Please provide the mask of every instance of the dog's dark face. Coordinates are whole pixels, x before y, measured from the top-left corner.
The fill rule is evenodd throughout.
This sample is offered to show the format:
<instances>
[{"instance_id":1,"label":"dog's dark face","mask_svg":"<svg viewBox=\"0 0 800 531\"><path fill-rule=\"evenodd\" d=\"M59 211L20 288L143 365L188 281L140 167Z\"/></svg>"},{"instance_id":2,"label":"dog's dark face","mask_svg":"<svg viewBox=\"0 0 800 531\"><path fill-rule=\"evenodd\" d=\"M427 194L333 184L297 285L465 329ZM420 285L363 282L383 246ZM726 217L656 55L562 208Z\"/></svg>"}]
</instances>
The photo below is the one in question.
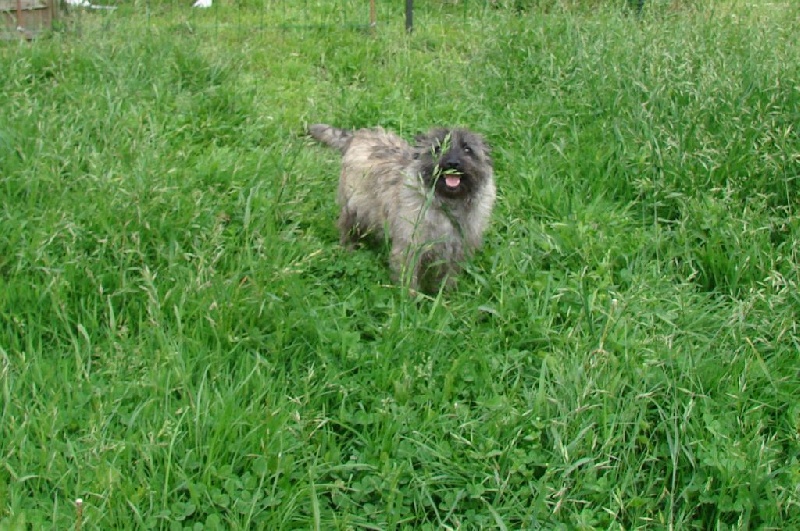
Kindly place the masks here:
<instances>
[{"instance_id":1,"label":"dog's dark face","mask_svg":"<svg viewBox=\"0 0 800 531\"><path fill-rule=\"evenodd\" d=\"M488 146L481 136L468 130L438 128L416 138L415 157L420 160L422 176L427 186L433 188L438 196L451 199L466 199L480 192L484 184L492 175L492 163Z\"/></svg>"}]
</instances>

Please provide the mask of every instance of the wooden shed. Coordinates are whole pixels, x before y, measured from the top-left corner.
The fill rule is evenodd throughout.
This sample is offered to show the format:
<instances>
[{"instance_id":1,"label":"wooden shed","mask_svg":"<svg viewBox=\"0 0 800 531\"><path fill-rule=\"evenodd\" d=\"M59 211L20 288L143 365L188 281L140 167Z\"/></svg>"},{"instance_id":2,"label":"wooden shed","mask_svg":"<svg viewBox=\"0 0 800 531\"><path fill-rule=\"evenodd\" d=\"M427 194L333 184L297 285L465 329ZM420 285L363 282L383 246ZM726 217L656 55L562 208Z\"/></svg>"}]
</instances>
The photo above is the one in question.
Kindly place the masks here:
<instances>
[{"instance_id":1,"label":"wooden shed","mask_svg":"<svg viewBox=\"0 0 800 531\"><path fill-rule=\"evenodd\" d=\"M53 21L60 17L60 0L0 0L0 38L6 39L21 38L33 38L42 31L52 29Z\"/></svg>"}]
</instances>

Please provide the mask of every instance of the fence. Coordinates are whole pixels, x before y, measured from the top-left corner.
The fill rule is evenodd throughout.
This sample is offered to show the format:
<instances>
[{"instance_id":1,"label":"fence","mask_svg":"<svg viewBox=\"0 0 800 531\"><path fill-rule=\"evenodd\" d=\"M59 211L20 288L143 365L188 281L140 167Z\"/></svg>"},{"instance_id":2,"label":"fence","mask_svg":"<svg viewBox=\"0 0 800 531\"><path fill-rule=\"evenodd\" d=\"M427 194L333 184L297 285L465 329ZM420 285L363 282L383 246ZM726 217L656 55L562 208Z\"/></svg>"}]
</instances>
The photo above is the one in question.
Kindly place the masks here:
<instances>
[{"instance_id":1,"label":"fence","mask_svg":"<svg viewBox=\"0 0 800 531\"><path fill-rule=\"evenodd\" d=\"M122 17L130 20L137 19L147 24L157 25L164 19L181 20L196 30L211 30L236 27L246 31L265 29L318 29L347 27L368 30L392 25L405 28L410 31L415 20L414 14L418 12L424 15L438 15L444 12L457 16L466 16L477 9L497 8L503 0L367 0L184 0L180 1L164 0L66 0L70 2L81 2L80 6L68 6L68 13L64 25L79 32L89 31L103 19L102 25L111 26ZM192 1L207 7L193 7Z\"/></svg>"},{"instance_id":2,"label":"fence","mask_svg":"<svg viewBox=\"0 0 800 531\"><path fill-rule=\"evenodd\" d=\"M264 26L299 27L358 26L364 27L390 23L405 23L406 30L412 30L415 0L398 1L394 0L244 0L237 1L225 0L196 0L195 5L208 6L209 10L218 15L224 10L239 10L245 18ZM497 6L502 0L419 0L415 2L429 8L433 5L445 6L448 10L462 10L466 14L468 9L472 9L478 6ZM155 13L164 9L184 9L189 3L146 1L144 5L147 10ZM229 12L224 18L232 20Z\"/></svg>"},{"instance_id":3,"label":"fence","mask_svg":"<svg viewBox=\"0 0 800 531\"><path fill-rule=\"evenodd\" d=\"M28 39L32 39L42 32L51 29L54 21L60 17L61 11L58 0L0 0L0 37L7 39L19 36Z\"/></svg>"},{"instance_id":4,"label":"fence","mask_svg":"<svg viewBox=\"0 0 800 531\"><path fill-rule=\"evenodd\" d=\"M394 0L195 0L195 8L190 0L0 0L0 14L3 23L0 27L0 37L11 38L23 37L30 38L53 27L82 29L84 18L107 17L106 24L113 24L114 17L143 17L148 21L177 15L200 29L234 25L245 29L272 28L301 28L350 27L371 28L388 25L404 25L409 32L414 26L416 12L439 15L443 12L466 17L485 9L547 9L580 5L608 5L625 6L640 10L646 4L664 3L671 0L415 0L398 1Z\"/></svg>"}]
</instances>

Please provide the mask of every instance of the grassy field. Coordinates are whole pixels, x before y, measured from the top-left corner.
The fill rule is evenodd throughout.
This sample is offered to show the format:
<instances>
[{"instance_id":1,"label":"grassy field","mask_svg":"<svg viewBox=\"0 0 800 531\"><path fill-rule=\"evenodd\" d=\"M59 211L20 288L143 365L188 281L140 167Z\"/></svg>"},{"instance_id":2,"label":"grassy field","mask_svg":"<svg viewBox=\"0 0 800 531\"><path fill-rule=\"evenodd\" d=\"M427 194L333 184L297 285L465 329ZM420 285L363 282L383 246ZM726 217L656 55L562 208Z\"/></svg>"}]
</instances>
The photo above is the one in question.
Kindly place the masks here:
<instances>
[{"instance_id":1,"label":"grassy field","mask_svg":"<svg viewBox=\"0 0 800 531\"><path fill-rule=\"evenodd\" d=\"M367 32L364 2L346 1L344 12L313 1L268 10L222 4L203 12L176 5L134 3L111 13L85 13L63 30L30 43L0 42L0 529L480 529L790 529L800 527L800 10L795 2L658 3L638 17L619 8L554 8L555 2L418 2L413 34L404 34L402 6L379 1L379 27ZM492 145L500 197L484 249L471 261L457 289L434 298L411 298L390 282L385 250L342 251L335 226L338 155L307 140L303 127L319 120L346 127L382 125L409 137L436 124L462 124L483 133ZM80 523L75 498L85 501Z\"/></svg>"}]
</instances>

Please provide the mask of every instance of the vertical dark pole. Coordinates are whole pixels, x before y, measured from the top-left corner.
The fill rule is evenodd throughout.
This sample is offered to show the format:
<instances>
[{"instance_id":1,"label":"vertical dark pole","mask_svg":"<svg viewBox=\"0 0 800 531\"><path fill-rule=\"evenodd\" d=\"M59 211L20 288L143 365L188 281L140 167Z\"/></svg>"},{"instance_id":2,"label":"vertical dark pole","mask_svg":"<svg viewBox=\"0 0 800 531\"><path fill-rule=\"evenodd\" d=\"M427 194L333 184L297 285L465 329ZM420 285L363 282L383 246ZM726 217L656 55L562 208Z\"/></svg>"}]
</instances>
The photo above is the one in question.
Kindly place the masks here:
<instances>
[{"instance_id":1,"label":"vertical dark pole","mask_svg":"<svg viewBox=\"0 0 800 531\"><path fill-rule=\"evenodd\" d=\"M411 32L413 28L413 0L406 0L406 31Z\"/></svg>"},{"instance_id":2,"label":"vertical dark pole","mask_svg":"<svg viewBox=\"0 0 800 531\"><path fill-rule=\"evenodd\" d=\"M17 0L16 5L16 16L17 28L16 26L17 31L22 31L24 27L24 23L22 11L22 5L21 0Z\"/></svg>"}]
</instances>

